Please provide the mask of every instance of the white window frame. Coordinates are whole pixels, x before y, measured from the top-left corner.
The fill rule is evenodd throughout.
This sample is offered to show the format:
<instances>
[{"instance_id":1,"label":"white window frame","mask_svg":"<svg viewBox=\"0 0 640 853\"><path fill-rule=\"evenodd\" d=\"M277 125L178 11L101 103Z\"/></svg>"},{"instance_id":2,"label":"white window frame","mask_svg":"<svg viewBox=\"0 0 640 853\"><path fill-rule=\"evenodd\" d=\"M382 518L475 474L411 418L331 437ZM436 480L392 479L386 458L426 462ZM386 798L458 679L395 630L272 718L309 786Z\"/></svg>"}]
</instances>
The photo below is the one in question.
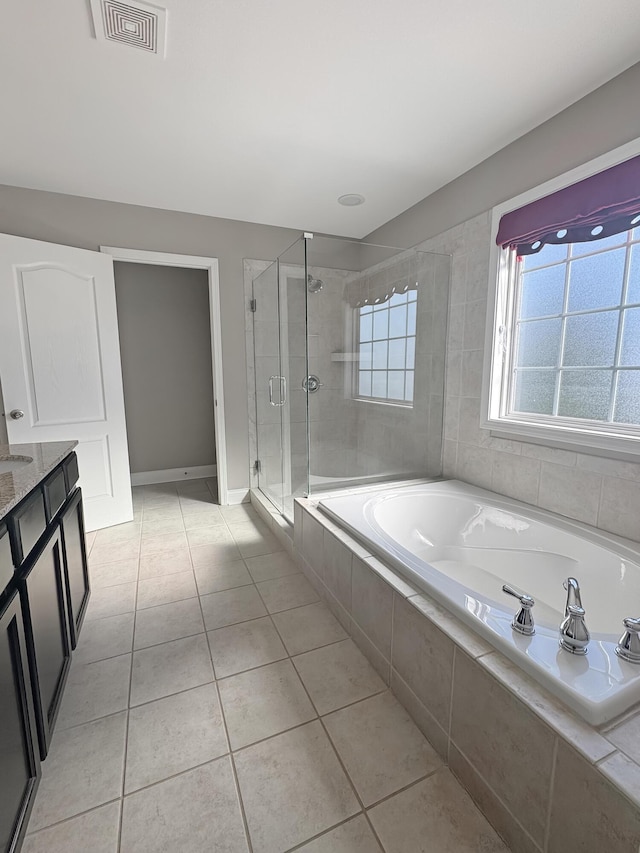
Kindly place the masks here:
<instances>
[{"instance_id":1,"label":"white window frame","mask_svg":"<svg viewBox=\"0 0 640 853\"><path fill-rule=\"evenodd\" d=\"M640 426L631 425L607 424L570 418L551 417L529 413L507 413L508 376L515 329L515 252L498 247L495 241L501 216L509 212L640 154L640 138L631 142L495 207L492 212L490 265L481 410L482 414L481 427L488 430L497 437L606 456L637 461L640 456Z\"/></svg>"},{"instance_id":2,"label":"white window frame","mask_svg":"<svg viewBox=\"0 0 640 853\"><path fill-rule=\"evenodd\" d=\"M403 339L407 341L410 337L414 337L414 367L410 369L405 366L402 371L405 376L405 383L407 373L412 372L414 377L413 392L411 400L403 400L395 398L368 396L360 395L359 390L360 348L361 344L360 337L360 330L361 308L374 306L358 306L353 309L353 337L355 344L354 350L356 354L353 367L352 381L353 385L353 398L355 402L371 403L403 408L404 409L413 409L415 404L416 345L417 341L417 296L416 299L416 328L414 334L402 337L381 339L388 341L396 339ZM388 373L393 370L387 367L385 372ZM390 310L388 305L385 305L385 310Z\"/></svg>"}]
</instances>

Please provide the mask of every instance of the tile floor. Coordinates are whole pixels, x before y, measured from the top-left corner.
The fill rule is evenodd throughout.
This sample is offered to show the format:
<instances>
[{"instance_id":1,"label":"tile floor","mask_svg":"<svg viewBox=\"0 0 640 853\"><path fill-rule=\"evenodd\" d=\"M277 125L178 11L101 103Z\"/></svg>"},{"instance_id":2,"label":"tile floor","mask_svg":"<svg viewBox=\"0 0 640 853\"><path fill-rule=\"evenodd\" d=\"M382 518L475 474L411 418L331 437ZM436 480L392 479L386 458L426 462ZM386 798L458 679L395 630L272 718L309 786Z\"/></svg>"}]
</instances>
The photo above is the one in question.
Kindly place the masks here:
<instances>
[{"instance_id":1,"label":"tile floor","mask_svg":"<svg viewBox=\"0 0 640 853\"><path fill-rule=\"evenodd\" d=\"M390 692L250 506L223 508L214 505L211 480L135 488L135 521L89 535L92 595L29 826L23 853L205 853L282 853L296 849L305 853L503 853L507 849Z\"/></svg>"}]
</instances>

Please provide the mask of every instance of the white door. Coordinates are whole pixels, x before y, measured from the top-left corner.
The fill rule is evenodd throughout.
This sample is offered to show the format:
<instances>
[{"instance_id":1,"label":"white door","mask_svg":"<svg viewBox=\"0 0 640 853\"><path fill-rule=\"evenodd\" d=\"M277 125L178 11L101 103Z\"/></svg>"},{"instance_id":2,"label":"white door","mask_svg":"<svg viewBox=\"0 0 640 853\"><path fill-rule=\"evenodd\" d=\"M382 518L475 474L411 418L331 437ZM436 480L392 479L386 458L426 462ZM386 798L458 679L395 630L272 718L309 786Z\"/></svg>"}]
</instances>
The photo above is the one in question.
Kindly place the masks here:
<instances>
[{"instance_id":1,"label":"white door","mask_svg":"<svg viewBox=\"0 0 640 853\"><path fill-rule=\"evenodd\" d=\"M107 255L82 249L0 234L0 379L4 399L8 437L11 444L76 440L87 531L129 521L133 516L112 258ZM23 418L12 419L10 411L24 412Z\"/></svg>"}]
</instances>

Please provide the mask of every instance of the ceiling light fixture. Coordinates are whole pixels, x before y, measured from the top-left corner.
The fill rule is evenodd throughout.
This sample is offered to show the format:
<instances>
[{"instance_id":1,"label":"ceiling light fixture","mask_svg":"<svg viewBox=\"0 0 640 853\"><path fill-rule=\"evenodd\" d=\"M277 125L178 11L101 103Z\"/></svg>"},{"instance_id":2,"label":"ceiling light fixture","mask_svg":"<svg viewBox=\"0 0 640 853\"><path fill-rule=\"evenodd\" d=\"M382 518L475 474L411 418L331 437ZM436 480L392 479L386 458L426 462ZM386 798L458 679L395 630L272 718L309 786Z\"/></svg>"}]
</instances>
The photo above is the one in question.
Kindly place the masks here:
<instances>
[{"instance_id":1,"label":"ceiling light fixture","mask_svg":"<svg viewBox=\"0 0 640 853\"><path fill-rule=\"evenodd\" d=\"M338 203L344 206L357 206L362 204L365 202L365 198L361 194L353 193L343 195L338 198Z\"/></svg>"}]
</instances>

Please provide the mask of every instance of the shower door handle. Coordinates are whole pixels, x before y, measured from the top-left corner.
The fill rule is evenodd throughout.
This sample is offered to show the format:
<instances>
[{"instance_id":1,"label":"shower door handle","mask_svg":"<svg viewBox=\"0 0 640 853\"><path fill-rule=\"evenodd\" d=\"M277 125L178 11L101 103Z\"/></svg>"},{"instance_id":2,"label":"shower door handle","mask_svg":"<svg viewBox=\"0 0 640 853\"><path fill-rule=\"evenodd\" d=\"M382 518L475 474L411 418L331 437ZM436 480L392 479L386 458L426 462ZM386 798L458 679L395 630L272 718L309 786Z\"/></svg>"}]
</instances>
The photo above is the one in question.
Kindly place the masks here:
<instances>
[{"instance_id":1,"label":"shower door handle","mask_svg":"<svg viewBox=\"0 0 640 853\"><path fill-rule=\"evenodd\" d=\"M268 388L269 386L269 404L275 407L283 407L286 401L286 379L284 376L274 375L269 378ZM280 397L279 401L274 401L273 389L275 380L278 380L280 387Z\"/></svg>"}]
</instances>

